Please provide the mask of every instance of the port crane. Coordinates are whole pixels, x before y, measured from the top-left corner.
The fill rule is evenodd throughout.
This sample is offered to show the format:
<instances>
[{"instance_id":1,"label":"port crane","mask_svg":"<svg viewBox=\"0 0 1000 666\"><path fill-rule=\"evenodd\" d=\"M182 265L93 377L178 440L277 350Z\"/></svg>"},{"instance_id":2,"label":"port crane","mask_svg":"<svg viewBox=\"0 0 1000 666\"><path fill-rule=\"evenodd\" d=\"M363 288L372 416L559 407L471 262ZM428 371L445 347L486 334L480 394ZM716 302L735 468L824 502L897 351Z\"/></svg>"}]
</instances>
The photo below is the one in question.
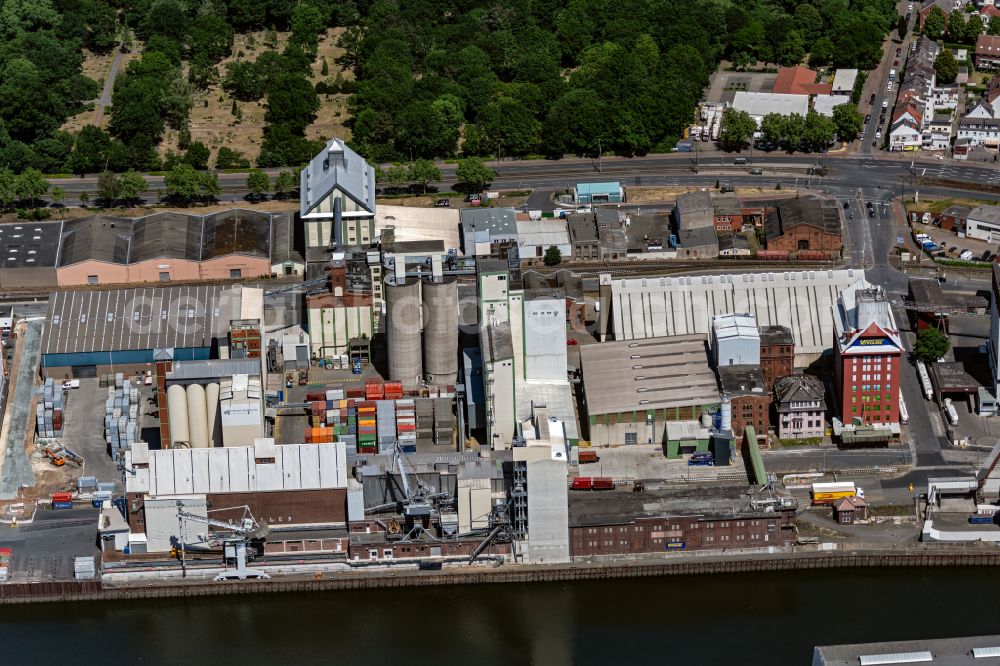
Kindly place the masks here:
<instances>
[{"instance_id":1,"label":"port crane","mask_svg":"<svg viewBox=\"0 0 1000 666\"><path fill-rule=\"evenodd\" d=\"M438 501L451 499L450 492L440 491L418 478L399 442L396 441L390 451L390 472L399 474L404 499L370 507L365 512L370 514L391 509L399 511L404 517L410 529L401 541L407 541L423 532L435 540L438 540L423 527L423 520L430 517L433 511L433 504Z\"/></svg>"},{"instance_id":2,"label":"port crane","mask_svg":"<svg viewBox=\"0 0 1000 666\"><path fill-rule=\"evenodd\" d=\"M183 540L185 532L183 528L185 521L195 522L219 529L226 530L231 533L226 535L198 534L199 544L213 548L222 546L224 561L227 568L215 577L215 581L257 579L269 579L269 575L262 570L247 568L247 545L250 541L262 539L267 535L268 529L266 524L256 521L247 506L235 507L244 509L244 517L237 522L214 519L184 511L182 503L178 501L177 517L181 528L179 536L183 561L183 555L188 545ZM227 563L231 560L235 560L235 569L229 569ZM219 509L219 511L230 511L234 509Z\"/></svg>"}]
</instances>

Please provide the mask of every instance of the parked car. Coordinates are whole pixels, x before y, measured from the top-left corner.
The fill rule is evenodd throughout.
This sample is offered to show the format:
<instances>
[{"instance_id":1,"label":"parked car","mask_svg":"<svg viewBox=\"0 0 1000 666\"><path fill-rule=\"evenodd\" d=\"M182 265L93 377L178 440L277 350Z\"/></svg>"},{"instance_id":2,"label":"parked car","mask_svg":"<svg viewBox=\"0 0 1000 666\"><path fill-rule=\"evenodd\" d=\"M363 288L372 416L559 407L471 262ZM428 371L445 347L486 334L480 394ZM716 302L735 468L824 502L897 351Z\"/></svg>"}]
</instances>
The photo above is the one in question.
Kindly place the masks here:
<instances>
[{"instance_id":1,"label":"parked car","mask_svg":"<svg viewBox=\"0 0 1000 666\"><path fill-rule=\"evenodd\" d=\"M874 106L876 98L876 95L873 93L870 98L869 104Z\"/></svg>"},{"instance_id":2,"label":"parked car","mask_svg":"<svg viewBox=\"0 0 1000 666\"><path fill-rule=\"evenodd\" d=\"M888 100L883 100L882 104L882 108L885 109L887 109L889 104L888 105Z\"/></svg>"},{"instance_id":3,"label":"parked car","mask_svg":"<svg viewBox=\"0 0 1000 666\"><path fill-rule=\"evenodd\" d=\"M871 118L871 114L867 114L865 117L864 124L868 124Z\"/></svg>"},{"instance_id":4,"label":"parked car","mask_svg":"<svg viewBox=\"0 0 1000 666\"><path fill-rule=\"evenodd\" d=\"M450 199L444 198L440 198L435 203L435 207L450 207L451 204Z\"/></svg>"},{"instance_id":5,"label":"parked car","mask_svg":"<svg viewBox=\"0 0 1000 666\"><path fill-rule=\"evenodd\" d=\"M881 129L879 129L876 133L876 139L880 139L882 135Z\"/></svg>"},{"instance_id":6,"label":"parked car","mask_svg":"<svg viewBox=\"0 0 1000 666\"><path fill-rule=\"evenodd\" d=\"M687 464L690 466L714 466L714 455L709 451L696 451L690 457Z\"/></svg>"},{"instance_id":7,"label":"parked car","mask_svg":"<svg viewBox=\"0 0 1000 666\"><path fill-rule=\"evenodd\" d=\"M62 387L64 389L76 389L80 387L80 379L73 379L69 380L63 382Z\"/></svg>"}]
</instances>

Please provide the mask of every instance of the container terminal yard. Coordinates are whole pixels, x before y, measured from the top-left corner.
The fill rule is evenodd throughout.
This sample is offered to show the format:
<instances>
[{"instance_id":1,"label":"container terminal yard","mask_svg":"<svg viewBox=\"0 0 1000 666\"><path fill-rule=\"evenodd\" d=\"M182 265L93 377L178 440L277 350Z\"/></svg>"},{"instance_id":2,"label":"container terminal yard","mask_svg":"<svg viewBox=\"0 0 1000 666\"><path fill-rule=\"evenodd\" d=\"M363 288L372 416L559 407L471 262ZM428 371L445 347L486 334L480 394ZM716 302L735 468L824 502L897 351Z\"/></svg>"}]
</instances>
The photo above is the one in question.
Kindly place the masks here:
<instances>
[{"instance_id":1,"label":"container terminal yard","mask_svg":"<svg viewBox=\"0 0 1000 666\"><path fill-rule=\"evenodd\" d=\"M988 433L995 422L1000 333L995 304L1000 282L958 285L892 271L893 280L858 263L850 203L818 191L758 200L692 189L652 213L589 200L539 211L482 205L458 210L376 205L373 167L336 138L302 171L299 210L287 214L176 216L175 224L203 230L151 239L149 220L69 222L37 234L50 266L3 270L25 289L0 310L4 359L0 475L0 599L93 598L196 588L205 593L252 584L254 590L322 587L603 576L630 563L634 571L751 570L829 565L841 553L895 547L897 556L942 564L955 557L987 557L982 547L1000 542L998 448ZM914 363L915 336L929 326L951 342L942 359ZM726 253L733 233L766 239L760 262ZM560 249L567 267L544 266L548 248ZM628 198L627 188L608 186L609 196ZM47 296L25 304L28 292Z\"/></svg>"}]
</instances>

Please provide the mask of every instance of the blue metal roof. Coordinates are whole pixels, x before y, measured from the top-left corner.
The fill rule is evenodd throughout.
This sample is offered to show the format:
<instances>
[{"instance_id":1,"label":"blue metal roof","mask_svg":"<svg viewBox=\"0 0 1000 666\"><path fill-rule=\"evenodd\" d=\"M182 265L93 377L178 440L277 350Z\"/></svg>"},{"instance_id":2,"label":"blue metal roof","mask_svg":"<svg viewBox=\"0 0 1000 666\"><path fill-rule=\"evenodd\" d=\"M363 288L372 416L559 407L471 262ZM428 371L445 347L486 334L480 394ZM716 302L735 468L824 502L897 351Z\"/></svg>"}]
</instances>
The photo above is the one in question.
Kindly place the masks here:
<instances>
[{"instance_id":1,"label":"blue metal roof","mask_svg":"<svg viewBox=\"0 0 1000 666\"><path fill-rule=\"evenodd\" d=\"M579 194L588 194L592 195L597 194L619 194L621 187L619 182L603 182L601 183L581 183L577 184L576 189Z\"/></svg>"}]
</instances>

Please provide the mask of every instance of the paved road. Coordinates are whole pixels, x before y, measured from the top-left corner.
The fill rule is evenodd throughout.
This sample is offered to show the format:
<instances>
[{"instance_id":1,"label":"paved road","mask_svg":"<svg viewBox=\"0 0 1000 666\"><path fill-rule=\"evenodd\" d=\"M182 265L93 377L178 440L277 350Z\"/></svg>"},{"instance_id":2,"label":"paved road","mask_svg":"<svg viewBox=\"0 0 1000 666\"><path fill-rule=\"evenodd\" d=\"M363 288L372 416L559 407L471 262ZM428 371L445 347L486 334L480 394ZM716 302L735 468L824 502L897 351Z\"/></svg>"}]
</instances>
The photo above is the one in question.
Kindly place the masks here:
<instances>
[{"instance_id":1,"label":"paved road","mask_svg":"<svg viewBox=\"0 0 1000 666\"><path fill-rule=\"evenodd\" d=\"M106 109L111 103L115 80L124 54L122 52L120 48L116 48L114 58L104 84L101 97L96 101L95 106L94 124L98 127L102 127L103 117Z\"/></svg>"},{"instance_id":2,"label":"paved road","mask_svg":"<svg viewBox=\"0 0 1000 666\"><path fill-rule=\"evenodd\" d=\"M91 508L78 508L66 510L39 509L35 514L33 523L0 531L0 546L9 547L13 550L10 567L10 581L15 582L59 580L70 580L74 578L74 558L81 556L97 556L99 561L99 552L97 548L97 522L99 510Z\"/></svg>"}]
</instances>

